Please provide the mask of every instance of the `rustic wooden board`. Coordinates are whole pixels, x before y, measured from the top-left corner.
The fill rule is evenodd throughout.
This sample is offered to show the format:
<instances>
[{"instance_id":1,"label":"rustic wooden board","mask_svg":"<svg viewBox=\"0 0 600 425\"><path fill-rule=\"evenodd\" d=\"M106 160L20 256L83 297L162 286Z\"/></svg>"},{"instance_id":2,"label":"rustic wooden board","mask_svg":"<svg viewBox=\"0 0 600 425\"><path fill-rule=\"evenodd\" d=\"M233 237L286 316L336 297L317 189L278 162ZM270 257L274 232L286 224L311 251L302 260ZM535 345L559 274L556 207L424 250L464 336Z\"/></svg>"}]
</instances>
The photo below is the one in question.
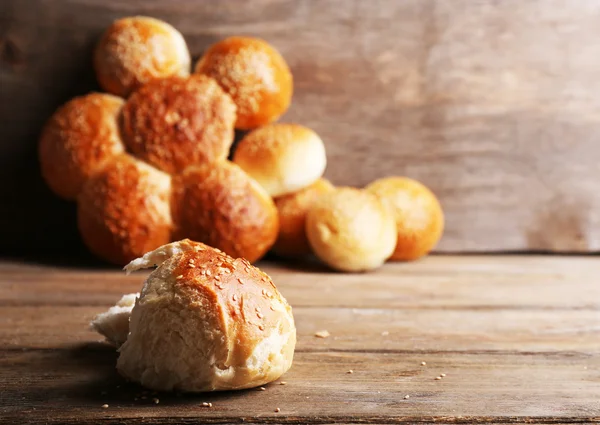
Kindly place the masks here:
<instances>
[{"instance_id":1,"label":"rustic wooden board","mask_svg":"<svg viewBox=\"0 0 600 425\"><path fill-rule=\"evenodd\" d=\"M0 242L0 253L16 255L43 254L58 238L70 248L67 256L83 250L76 231L73 205L56 200L40 181L35 150L41 124L56 107L71 97L96 88L91 67L91 49L103 29L115 18L135 14L152 15L169 21L183 32L196 58L211 42L234 33L265 37L282 51L294 72L296 92L293 107L283 119L311 126L324 137L330 159L327 174L337 184L363 185L382 175L405 174L424 181L440 196L448 219L440 251L550 250L587 252L600 250L600 196L596 179L600 171L599 91L600 49L598 38L600 7L599 0L369 0L240 0L200 1L196 0L128 2L113 0L74 0L55 2L39 0L4 0L0 6Z\"/></svg>"},{"instance_id":2,"label":"rustic wooden board","mask_svg":"<svg viewBox=\"0 0 600 425\"><path fill-rule=\"evenodd\" d=\"M389 264L376 272L358 275L331 274L321 269L301 271L270 263L262 264L294 307L299 336L293 369L283 378L288 384L272 383L265 390L203 395L141 394L142 388L125 382L115 372L116 352L86 327L90 318L113 302L122 292L138 290L145 273L126 276L115 270L81 270L3 262L0 266L0 423L166 424L185 423L285 423L289 424L426 423L464 424L525 423L555 424L600 423L600 310L597 281L600 260L592 257L485 256L432 256L419 263ZM314 331L327 329L332 335L325 339L315 338ZM202 408L204 401L213 402L213 408ZM441 373L448 375L440 381L433 379Z\"/></svg>"}]
</instances>

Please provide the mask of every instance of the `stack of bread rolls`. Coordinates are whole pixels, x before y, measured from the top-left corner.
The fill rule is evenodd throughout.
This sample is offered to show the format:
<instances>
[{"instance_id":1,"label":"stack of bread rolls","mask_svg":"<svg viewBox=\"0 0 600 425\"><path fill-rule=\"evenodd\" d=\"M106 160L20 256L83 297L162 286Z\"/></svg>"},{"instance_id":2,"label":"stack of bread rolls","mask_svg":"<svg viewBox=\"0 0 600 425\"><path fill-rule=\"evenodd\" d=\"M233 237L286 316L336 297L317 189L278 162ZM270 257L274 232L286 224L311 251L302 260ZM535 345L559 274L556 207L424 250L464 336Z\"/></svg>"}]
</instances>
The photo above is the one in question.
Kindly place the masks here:
<instances>
[{"instance_id":1,"label":"stack of bread rolls","mask_svg":"<svg viewBox=\"0 0 600 425\"><path fill-rule=\"evenodd\" d=\"M94 51L94 66L99 84L107 93L91 93L71 100L57 110L44 127L38 147L42 174L51 189L60 197L77 202L78 225L83 241L95 255L121 266L170 241L191 238L255 263L271 249L282 257L295 258L314 254L329 266L341 271L362 271L377 267L388 259L413 260L429 252L440 239L443 228L443 215L436 197L421 184L405 178L385 178L364 189L336 188L323 177L327 162L324 143L316 132L297 124L276 122L290 106L293 90L292 74L282 55L264 40L248 37L229 37L209 47L193 67L184 37L171 25L151 17L132 17L116 20L103 34ZM246 133L235 150L231 151L236 129Z\"/></svg>"}]
</instances>

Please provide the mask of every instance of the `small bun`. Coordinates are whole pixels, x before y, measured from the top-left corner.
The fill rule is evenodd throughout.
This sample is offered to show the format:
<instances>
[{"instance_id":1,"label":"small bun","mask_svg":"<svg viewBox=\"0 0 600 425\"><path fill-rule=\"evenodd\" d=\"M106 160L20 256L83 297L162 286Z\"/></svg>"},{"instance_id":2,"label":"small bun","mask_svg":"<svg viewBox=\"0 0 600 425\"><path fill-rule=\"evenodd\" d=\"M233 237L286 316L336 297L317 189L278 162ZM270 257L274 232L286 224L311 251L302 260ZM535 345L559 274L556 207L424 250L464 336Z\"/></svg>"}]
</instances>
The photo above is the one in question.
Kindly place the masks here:
<instances>
[{"instance_id":1,"label":"small bun","mask_svg":"<svg viewBox=\"0 0 600 425\"><path fill-rule=\"evenodd\" d=\"M148 83L132 94L123 108L122 127L125 144L136 156L169 173L175 174L192 164L213 162L226 158L234 138L235 106L230 98L215 81L205 76L198 75L188 78L172 77Z\"/></svg>"},{"instance_id":2,"label":"small bun","mask_svg":"<svg viewBox=\"0 0 600 425\"><path fill-rule=\"evenodd\" d=\"M266 42L260 39L248 37L229 37L211 46L200 59L195 66L195 72L213 77L233 99L237 107L238 112L236 128L241 129L251 129L276 121L288 108L291 101L293 89L292 75L287 64L279 52Z\"/></svg>"},{"instance_id":3,"label":"small bun","mask_svg":"<svg viewBox=\"0 0 600 425\"><path fill-rule=\"evenodd\" d=\"M75 200L86 180L106 161L122 153L125 149L120 139L117 122L117 117L121 110L124 100L111 95L96 93L92 93L71 100L57 110L48 121L41 134L39 146L39 157L43 177L54 193L67 200Z\"/></svg>"},{"instance_id":4,"label":"small bun","mask_svg":"<svg viewBox=\"0 0 600 425\"><path fill-rule=\"evenodd\" d=\"M195 392L244 389L259 386L274 381L289 369L292 363L296 339L296 331L291 308L268 276L242 259L234 259L220 251L199 243L193 243L194 249L170 250L174 254L167 258L162 251L155 259L150 252L136 268L158 266L147 279L131 315L128 338L121 348L116 368L123 376L153 390Z\"/></svg>"},{"instance_id":5,"label":"small bun","mask_svg":"<svg viewBox=\"0 0 600 425\"><path fill-rule=\"evenodd\" d=\"M327 180L321 178L311 185L297 192L274 199L279 215L280 229L276 243L273 247L273 251L279 255L289 257L296 257L310 254L312 251L306 235L306 216L308 211L319 197L334 190L334 186Z\"/></svg>"},{"instance_id":6,"label":"small bun","mask_svg":"<svg viewBox=\"0 0 600 425\"><path fill-rule=\"evenodd\" d=\"M397 226L398 236L397 244L391 259L401 261L408 261L417 259L429 253L437 244L442 237L444 226L444 214L439 201L433 192L416 180L404 177L386 177L373 182L365 188L379 197L390 209L394 214Z\"/></svg>"},{"instance_id":7,"label":"small bun","mask_svg":"<svg viewBox=\"0 0 600 425\"><path fill-rule=\"evenodd\" d=\"M395 222L390 212L376 196L367 191L351 188L340 188L325 196L320 197L309 211L306 220L306 230L308 239L316 255L328 265L337 270L350 272L370 270L381 266L388 257L393 253L396 242L397 234Z\"/></svg>"},{"instance_id":8,"label":"small bun","mask_svg":"<svg viewBox=\"0 0 600 425\"><path fill-rule=\"evenodd\" d=\"M78 199L78 226L84 242L94 254L112 263L123 265L149 251L170 241L171 223L169 204L171 186L170 176L126 154L107 162L105 167L92 177L85 185Z\"/></svg>"},{"instance_id":9,"label":"small bun","mask_svg":"<svg viewBox=\"0 0 600 425\"><path fill-rule=\"evenodd\" d=\"M191 62L190 55L184 39L180 32L165 22L154 18L137 16L116 20L103 34L96 47L94 54L94 66L100 86L106 91L119 96L125 97L138 87L152 80L173 76L189 76Z\"/></svg>"},{"instance_id":10,"label":"small bun","mask_svg":"<svg viewBox=\"0 0 600 425\"><path fill-rule=\"evenodd\" d=\"M174 194L172 208L175 227L175 239L189 238L203 242L220 249L235 257L242 257L251 262L258 260L270 249L276 239L279 227L277 210L272 200L262 188L236 165L227 160L210 165L190 167L174 179Z\"/></svg>"},{"instance_id":11,"label":"small bun","mask_svg":"<svg viewBox=\"0 0 600 425\"><path fill-rule=\"evenodd\" d=\"M295 192L310 185L323 175L326 165L326 157L324 144L318 135L313 131L305 127L294 124L271 124L253 131L244 137L235 150L233 161L264 187L271 196L275 197Z\"/></svg>"}]
</instances>

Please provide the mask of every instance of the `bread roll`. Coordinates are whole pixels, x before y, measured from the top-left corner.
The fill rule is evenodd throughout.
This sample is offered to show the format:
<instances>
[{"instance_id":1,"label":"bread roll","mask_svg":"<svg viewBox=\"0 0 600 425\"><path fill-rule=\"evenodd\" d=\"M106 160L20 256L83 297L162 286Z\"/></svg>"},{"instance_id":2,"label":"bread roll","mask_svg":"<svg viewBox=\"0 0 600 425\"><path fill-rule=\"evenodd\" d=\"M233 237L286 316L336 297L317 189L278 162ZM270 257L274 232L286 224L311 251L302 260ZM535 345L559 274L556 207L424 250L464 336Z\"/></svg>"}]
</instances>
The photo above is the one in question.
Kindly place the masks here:
<instances>
[{"instance_id":1,"label":"bread roll","mask_svg":"<svg viewBox=\"0 0 600 425\"><path fill-rule=\"evenodd\" d=\"M123 152L124 148L120 139L117 122L117 116L120 112L123 104L122 99L111 95L96 93L92 93L71 100L57 110L48 121L42 132L39 145L39 157L42 175L53 192L64 199L72 200L76 198L85 182L102 164Z\"/></svg>"},{"instance_id":2,"label":"bread roll","mask_svg":"<svg viewBox=\"0 0 600 425\"><path fill-rule=\"evenodd\" d=\"M237 107L237 116L236 129L251 129L276 121L288 108L291 101L293 89L292 75L287 64L279 52L266 42L260 39L248 37L229 37L211 46L198 61L195 67L195 72L211 76L216 80L233 99Z\"/></svg>"},{"instance_id":3,"label":"bread roll","mask_svg":"<svg viewBox=\"0 0 600 425\"><path fill-rule=\"evenodd\" d=\"M149 251L169 242L172 227L169 202L171 191L171 180L170 176L124 153L109 162L86 183L78 199L78 225L83 241L94 254L112 263L123 265Z\"/></svg>"},{"instance_id":4,"label":"bread roll","mask_svg":"<svg viewBox=\"0 0 600 425\"><path fill-rule=\"evenodd\" d=\"M243 169L268 191L270 195L275 197L295 192L310 185L323 175L326 165L326 157L324 144L318 135L313 131L305 127L294 124L271 124L252 131L242 139L235 150L233 161Z\"/></svg>"},{"instance_id":5,"label":"bread roll","mask_svg":"<svg viewBox=\"0 0 600 425\"><path fill-rule=\"evenodd\" d=\"M251 262L258 260L270 249L276 239L279 227L277 210L272 200L262 188L236 165L227 160L210 165L190 167L174 179L174 193L172 207L175 230L175 239L189 238L203 242L220 249L235 257L243 257Z\"/></svg>"},{"instance_id":6,"label":"bread roll","mask_svg":"<svg viewBox=\"0 0 600 425\"><path fill-rule=\"evenodd\" d=\"M121 348L116 368L123 376L154 390L196 392L243 389L263 385L278 378L289 369L292 363L296 339L296 332L291 308L268 276L242 259L236 259L205 245L188 241L195 249L171 249L172 256L168 257L159 249L158 255L148 254L133 269L158 265L145 282L139 298L132 312L129 336Z\"/></svg>"},{"instance_id":7,"label":"bread roll","mask_svg":"<svg viewBox=\"0 0 600 425\"><path fill-rule=\"evenodd\" d=\"M173 76L189 76L191 62L190 55L184 39L180 32L165 22L149 17L136 16L116 20L103 34L96 47L94 54L94 67L99 84L106 91L119 96L125 97L138 87L152 80Z\"/></svg>"},{"instance_id":8,"label":"bread roll","mask_svg":"<svg viewBox=\"0 0 600 425\"><path fill-rule=\"evenodd\" d=\"M213 162L227 157L234 138L235 106L230 98L213 79L201 75L197 75L189 78L173 77L154 81L145 85L130 96L123 109L122 120L122 130L125 144L136 156L169 173L174 174L193 164Z\"/></svg>"},{"instance_id":9,"label":"bread roll","mask_svg":"<svg viewBox=\"0 0 600 425\"><path fill-rule=\"evenodd\" d=\"M306 220L306 230L308 239L315 253L321 260L334 269L351 272L364 271L376 268L382 265L392 254L396 245L397 235L395 222L391 213L375 195L367 191L351 188L340 188L325 196L320 197L308 212Z\"/></svg>"},{"instance_id":10,"label":"bread roll","mask_svg":"<svg viewBox=\"0 0 600 425\"><path fill-rule=\"evenodd\" d=\"M117 302L115 306L111 307L107 311L96 316L90 324L91 328L105 337L107 341L119 348L126 341L129 331L129 321L132 310L139 293L125 294L121 299Z\"/></svg>"},{"instance_id":11,"label":"bread roll","mask_svg":"<svg viewBox=\"0 0 600 425\"><path fill-rule=\"evenodd\" d=\"M280 228L277 240L272 250L279 255L289 257L297 257L306 255L311 253L312 251L306 236L306 216L308 211L319 197L332 191L334 187L328 180L321 178L311 185L297 192L274 199L279 214Z\"/></svg>"},{"instance_id":12,"label":"bread roll","mask_svg":"<svg viewBox=\"0 0 600 425\"><path fill-rule=\"evenodd\" d=\"M378 196L393 212L397 226L398 236L397 244L391 260L408 261L417 259L429 253L437 244L442 237L444 226L444 214L439 201L432 191L418 181L404 177L386 177L373 182L365 188Z\"/></svg>"}]
</instances>

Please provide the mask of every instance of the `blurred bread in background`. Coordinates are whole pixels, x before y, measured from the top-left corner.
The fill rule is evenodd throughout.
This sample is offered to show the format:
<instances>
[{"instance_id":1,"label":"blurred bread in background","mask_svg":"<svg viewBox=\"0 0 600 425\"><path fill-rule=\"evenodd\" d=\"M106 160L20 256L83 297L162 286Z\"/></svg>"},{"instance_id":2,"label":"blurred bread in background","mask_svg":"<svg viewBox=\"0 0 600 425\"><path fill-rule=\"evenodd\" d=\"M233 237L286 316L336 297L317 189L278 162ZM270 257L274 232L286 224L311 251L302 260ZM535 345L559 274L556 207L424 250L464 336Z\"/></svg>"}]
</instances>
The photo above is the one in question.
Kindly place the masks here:
<instances>
[{"instance_id":1,"label":"blurred bread in background","mask_svg":"<svg viewBox=\"0 0 600 425\"><path fill-rule=\"evenodd\" d=\"M263 186L271 196L276 197L300 190L312 184L323 175L327 162L325 148L321 138L309 128L296 124L275 123L267 125L252 131L244 137L238 145L233 156L233 161Z\"/></svg>"},{"instance_id":2,"label":"blurred bread in background","mask_svg":"<svg viewBox=\"0 0 600 425\"><path fill-rule=\"evenodd\" d=\"M138 16L119 19L112 23L104 33L97 44L94 54L94 66L97 78L101 87L108 92L119 96L126 97L134 90L145 83L157 79L173 76L186 76L190 74L191 61L189 52L185 41L180 32L166 22L154 18Z\"/></svg>"},{"instance_id":3,"label":"blurred bread in background","mask_svg":"<svg viewBox=\"0 0 600 425\"><path fill-rule=\"evenodd\" d=\"M392 254L396 245L397 237L396 225L393 216L386 206L373 194L364 190L344 187L336 189L325 196L321 196L309 210L306 219L306 233L314 253L326 264L337 271L356 272L370 270L381 266Z\"/></svg>"},{"instance_id":4,"label":"blurred bread in background","mask_svg":"<svg viewBox=\"0 0 600 425\"><path fill-rule=\"evenodd\" d=\"M79 231L84 242L93 253L104 260L117 264L125 264L149 251L170 241L172 226L169 201L171 194L171 176L127 154L123 154L106 163L104 167L86 182L78 198L77 218Z\"/></svg>"},{"instance_id":5,"label":"blurred bread in background","mask_svg":"<svg viewBox=\"0 0 600 425\"><path fill-rule=\"evenodd\" d=\"M293 80L289 67L279 52L267 42L258 38L234 36L220 41L210 46L195 65L195 72L207 75L215 79L232 98L237 107L238 114L235 128L247 130L271 123L279 118L288 108L291 102L293 90Z\"/></svg>"},{"instance_id":6,"label":"blurred bread in background","mask_svg":"<svg viewBox=\"0 0 600 425\"><path fill-rule=\"evenodd\" d=\"M86 180L106 162L125 151L119 135L117 119L123 105L123 99L108 94L92 93L72 99L58 109L47 122L40 137L38 152L42 175L53 192L66 200L75 200Z\"/></svg>"},{"instance_id":7,"label":"blurred bread in background","mask_svg":"<svg viewBox=\"0 0 600 425\"><path fill-rule=\"evenodd\" d=\"M275 198L275 202L279 215L280 228L278 237L272 250L278 255L286 257L301 257L313 253L306 235L306 217L309 210L319 197L332 191L334 187L328 180L321 178L309 186L296 192Z\"/></svg>"},{"instance_id":8,"label":"blurred bread in background","mask_svg":"<svg viewBox=\"0 0 600 425\"><path fill-rule=\"evenodd\" d=\"M174 178L173 189L172 213L175 226L174 239L188 238L206 243L235 257L242 257L251 262L258 260L270 249L276 240L279 229L279 219L274 202L261 186L236 165L228 161L222 161L217 163L190 167Z\"/></svg>"},{"instance_id":9,"label":"blurred bread in background","mask_svg":"<svg viewBox=\"0 0 600 425\"><path fill-rule=\"evenodd\" d=\"M435 194L420 182L406 177L389 177L375 180L365 188L376 195L390 208L395 218L398 235L397 244L391 259L396 260L415 260L429 253L439 241L443 233L444 227L444 214L441 206Z\"/></svg>"},{"instance_id":10,"label":"blurred bread in background","mask_svg":"<svg viewBox=\"0 0 600 425\"><path fill-rule=\"evenodd\" d=\"M202 75L195 75L191 77L170 77L153 81L136 90L127 100L122 112L122 131L125 145L133 154L166 172L176 174L190 165L213 162L227 158L234 138L235 106L230 98L213 79Z\"/></svg>"}]
</instances>

